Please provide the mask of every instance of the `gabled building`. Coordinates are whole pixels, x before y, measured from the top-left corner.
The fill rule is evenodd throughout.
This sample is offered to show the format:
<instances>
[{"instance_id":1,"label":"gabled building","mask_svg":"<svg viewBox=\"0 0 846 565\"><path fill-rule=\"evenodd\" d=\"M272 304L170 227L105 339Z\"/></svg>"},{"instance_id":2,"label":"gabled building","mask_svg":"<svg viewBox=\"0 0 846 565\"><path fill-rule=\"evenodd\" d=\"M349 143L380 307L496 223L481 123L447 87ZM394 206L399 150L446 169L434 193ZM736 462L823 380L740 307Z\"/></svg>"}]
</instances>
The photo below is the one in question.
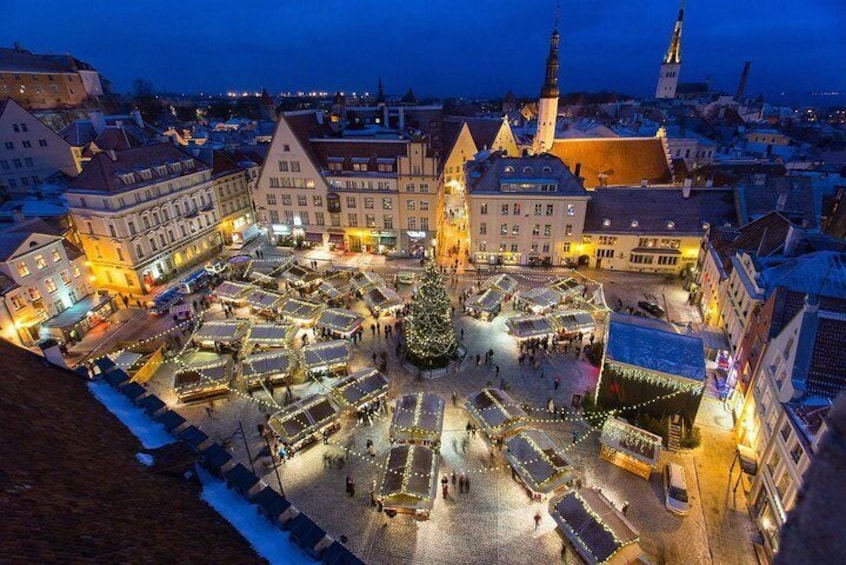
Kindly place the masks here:
<instances>
[{"instance_id":1,"label":"gabled building","mask_svg":"<svg viewBox=\"0 0 846 565\"><path fill-rule=\"evenodd\" d=\"M446 144L446 158L443 164L443 179L446 191L461 190L464 185L464 165L478 153L484 151L504 151L508 156L515 157L521 155L518 142L507 120L490 118L445 118L443 127Z\"/></svg>"},{"instance_id":2,"label":"gabled building","mask_svg":"<svg viewBox=\"0 0 846 565\"><path fill-rule=\"evenodd\" d=\"M676 97L677 88L679 83L679 77L681 66L681 39L684 10L684 2L682 2L667 51L662 61L657 85L656 89L655 98L664 99L672 99Z\"/></svg>"},{"instance_id":3,"label":"gabled building","mask_svg":"<svg viewBox=\"0 0 846 565\"><path fill-rule=\"evenodd\" d=\"M220 224L220 232L224 244L243 244L259 232L255 222L249 188L250 180L250 167L243 167L238 163L226 152L209 149L193 149L192 154L211 167L216 209Z\"/></svg>"},{"instance_id":4,"label":"gabled building","mask_svg":"<svg viewBox=\"0 0 846 565\"><path fill-rule=\"evenodd\" d=\"M19 195L36 194L39 186L55 173L60 172L72 177L77 175L81 169L75 161L71 148L68 143L13 99L0 100L0 191L7 195Z\"/></svg>"}]
</instances>

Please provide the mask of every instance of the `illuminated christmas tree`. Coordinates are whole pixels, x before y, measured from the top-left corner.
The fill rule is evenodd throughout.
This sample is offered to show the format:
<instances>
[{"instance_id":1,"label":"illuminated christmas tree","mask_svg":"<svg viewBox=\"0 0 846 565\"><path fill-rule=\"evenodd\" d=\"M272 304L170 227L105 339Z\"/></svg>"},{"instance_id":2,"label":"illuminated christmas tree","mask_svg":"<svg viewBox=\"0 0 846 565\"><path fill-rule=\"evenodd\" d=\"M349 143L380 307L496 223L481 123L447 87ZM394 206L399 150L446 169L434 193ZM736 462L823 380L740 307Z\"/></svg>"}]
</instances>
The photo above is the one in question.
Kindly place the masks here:
<instances>
[{"instance_id":1,"label":"illuminated christmas tree","mask_svg":"<svg viewBox=\"0 0 846 565\"><path fill-rule=\"evenodd\" d=\"M456 356L458 345L451 319L451 304L442 279L434 263L429 263L420 281L417 292L410 306L410 315L406 321L407 356L410 361L422 369L432 369L446 367L450 360Z\"/></svg>"}]
</instances>

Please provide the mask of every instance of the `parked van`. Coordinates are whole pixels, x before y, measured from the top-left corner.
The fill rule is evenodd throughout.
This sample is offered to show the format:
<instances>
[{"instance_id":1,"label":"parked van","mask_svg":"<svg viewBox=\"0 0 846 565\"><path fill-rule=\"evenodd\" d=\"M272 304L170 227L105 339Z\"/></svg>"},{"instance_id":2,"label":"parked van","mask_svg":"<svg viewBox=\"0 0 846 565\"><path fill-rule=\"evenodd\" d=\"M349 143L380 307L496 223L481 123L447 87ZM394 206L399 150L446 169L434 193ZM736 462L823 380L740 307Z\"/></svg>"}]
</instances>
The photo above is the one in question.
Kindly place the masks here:
<instances>
[{"instance_id":1,"label":"parked van","mask_svg":"<svg viewBox=\"0 0 846 565\"><path fill-rule=\"evenodd\" d=\"M689 507L688 494L684 469L681 465L670 463L664 467L663 478L663 482L665 497L665 507L670 511L678 515L684 516L689 513Z\"/></svg>"}]
</instances>

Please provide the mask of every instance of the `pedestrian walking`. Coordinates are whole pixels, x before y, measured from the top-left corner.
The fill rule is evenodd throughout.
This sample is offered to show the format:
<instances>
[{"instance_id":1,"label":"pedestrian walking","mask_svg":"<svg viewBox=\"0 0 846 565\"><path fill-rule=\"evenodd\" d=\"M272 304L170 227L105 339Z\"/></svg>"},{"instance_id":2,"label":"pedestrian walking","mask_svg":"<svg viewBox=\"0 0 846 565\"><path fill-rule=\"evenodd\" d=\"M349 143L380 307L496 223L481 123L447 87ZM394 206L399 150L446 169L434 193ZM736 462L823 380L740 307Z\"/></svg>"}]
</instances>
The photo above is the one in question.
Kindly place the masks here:
<instances>
[{"instance_id":1,"label":"pedestrian walking","mask_svg":"<svg viewBox=\"0 0 846 565\"><path fill-rule=\"evenodd\" d=\"M496 365L495 366L495 373L496 377L499 377L500 370L500 366L498 364Z\"/></svg>"},{"instance_id":2,"label":"pedestrian walking","mask_svg":"<svg viewBox=\"0 0 846 565\"><path fill-rule=\"evenodd\" d=\"M448 495L449 485L449 480L448 478L445 474L441 480L442 488L442 494L444 499L446 499Z\"/></svg>"},{"instance_id":3,"label":"pedestrian walking","mask_svg":"<svg viewBox=\"0 0 846 565\"><path fill-rule=\"evenodd\" d=\"M480 354L476 354L476 364L478 367L481 363L481 358Z\"/></svg>"},{"instance_id":4,"label":"pedestrian walking","mask_svg":"<svg viewBox=\"0 0 846 565\"><path fill-rule=\"evenodd\" d=\"M629 508L629 502L627 501L625 501L622 506L621 509L622 514L625 516L626 516L628 508Z\"/></svg>"},{"instance_id":5,"label":"pedestrian walking","mask_svg":"<svg viewBox=\"0 0 846 565\"><path fill-rule=\"evenodd\" d=\"M472 429L472 425L471 422L468 421L466 428L467 435L470 435Z\"/></svg>"},{"instance_id":6,"label":"pedestrian walking","mask_svg":"<svg viewBox=\"0 0 846 565\"><path fill-rule=\"evenodd\" d=\"M558 390L560 385L561 380L561 376L559 375L558 374L555 378L554 385L554 390Z\"/></svg>"},{"instance_id":7,"label":"pedestrian walking","mask_svg":"<svg viewBox=\"0 0 846 565\"><path fill-rule=\"evenodd\" d=\"M376 363L377 355L375 351L372 354L372 359L374 366Z\"/></svg>"},{"instance_id":8,"label":"pedestrian walking","mask_svg":"<svg viewBox=\"0 0 846 565\"><path fill-rule=\"evenodd\" d=\"M573 444L577 443L579 434L578 435L578 431L574 429L573 431L572 429L572 442Z\"/></svg>"},{"instance_id":9,"label":"pedestrian walking","mask_svg":"<svg viewBox=\"0 0 846 565\"><path fill-rule=\"evenodd\" d=\"M549 398L547 402L547 406L548 412L552 413L550 414L554 413L554 403L552 398Z\"/></svg>"},{"instance_id":10,"label":"pedestrian walking","mask_svg":"<svg viewBox=\"0 0 846 565\"><path fill-rule=\"evenodd\" d=\"M346 483L345 490L348 495L350 494L352 482L352 478L348 475L346 478Z\"/></svg>"},{"instance_id":11,"label":"pedestrian walking","mask_svg":"<svg viewBox=\"0 0 846 565\"><path fill-rule=\"evenodd\" d=\"M367 449L367 453L370 455L371 459L375 459L376 455L376 452L375 447L372 443Z\"/></svg>"},{"instance_id":12,"label":"pedestrian walking","mask_svg":"<svg viewBox=\"0 0 846 565\"><path fill-rule=\"evenodd\" d=\"M453 469L451 476L451 482L453 487L455 487L457 484L457 475L455 471Z\"/></svg>"},{"instance_id":13,"label":"pedestrian walking","mask_svg":"<svg viewBox=\"0 0 846 565\"><path fill-rule=\"evenodd\" d=\"M535 531L539 528L541 520L541 515L539 511L535 513L534 517Z\"/></svg>"},{"instance_id":14,"label":"pedestrian walking","mask_svg":"<svg viewBox=\"0 0 846 565\"><path fill-rule=\"evenodd\" d=\"M452 391L452 395L451 393L453 405L455 408L457 405L457 396L455 391Z\"/></svg>"},{"instance_id":15,"label":"pedestrian walking","mask_svg":"<svg viewBox=\"0 0 846 565\"><path fill-rule=\"evenodd\" d=\"M353 479L350 479L350 486L349 495L350 497L354 497L355 495L355 483Z\"/></svg>"},{"instance_id":16,"label":"pedestrian walking","mask_svg":"<svg viewBox=\"0 0 846 565\"><path fill-rule=\"evenodd\" d=\"M371 324L371 332L373 336L374 338L376 334L376 326L375 324Z\"/></svg>"},{"instance_id":17,"label":"pedestrian walking","mask_svg":"<svg viewBox=\"0 0 846 565\"><path fill-rule=\"evenodd\" d=\"M465 330L462 328L460 331L460 338L462 341L464 340Z\"/></svg>"},{"instance_id":18,"label":"pedestrian walking","mask_svg":"<svg viewBox=\"0 0 846 565\"><path fill-rule=\"evenodd\" d=\"M477 429L475 425L473 425L471 429L471 437L475 438L476 436Z\"/></svg>"},{"instance_id":19,"label":"pedestrian walking","mask_svg":"<svg viewBox=\"0 0 846 565\"><path fill-rule=\"evenodd\" d=\"M375 493L375 491L371 490L369 494L370 496L370 504L371 508L375 508L377 507L377 503Z\"/></svg>"},{"instance_id":20,"label":"pedestrian walking","mask_svg":"<svg viewBox=\"0 0 846 565\"><path fill-rule=\"evenodd\" d=\"M460 476L458 481L459 487L459 493L464 493L464 485L465 477L463 471Z\"/></svg>"}]
</instances>

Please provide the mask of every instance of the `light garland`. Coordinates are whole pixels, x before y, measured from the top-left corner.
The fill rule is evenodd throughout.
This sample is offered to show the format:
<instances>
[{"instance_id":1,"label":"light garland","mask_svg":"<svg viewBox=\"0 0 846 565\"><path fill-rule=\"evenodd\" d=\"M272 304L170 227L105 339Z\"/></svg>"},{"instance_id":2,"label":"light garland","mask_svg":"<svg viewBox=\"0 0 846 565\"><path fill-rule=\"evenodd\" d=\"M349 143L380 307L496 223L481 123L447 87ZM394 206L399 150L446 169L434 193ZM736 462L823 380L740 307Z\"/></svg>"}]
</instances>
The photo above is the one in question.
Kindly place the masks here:
<instances>
[{"instance_id":1,"label":"light garland","mask_svg":"<svg viewBox=\"0 0 846 565\"><path fill-rule=\"evenodd\" d=\"M660 449L663 444L662 438L646 431L621 421L616 418L608 418L603 425L602 430L602 436L610 438L623 448L628 450L632 445L645 452L652 450Z\"/></svg>"},{"instance_id":2,"label":"light garland","mask_svg":"<svg viewBox=\"0 0 846 565\"><path fill-rule=\"evenodd\" d=\"M622 378L639 382L645 382L651 385L686 392L695 395L701 394L704 388L704 384L690 381L681 377L676 378L652 371L630 367L625 367L609 360L605 365L604 370L614 375Z\"/></svg>"}]
</instances>

